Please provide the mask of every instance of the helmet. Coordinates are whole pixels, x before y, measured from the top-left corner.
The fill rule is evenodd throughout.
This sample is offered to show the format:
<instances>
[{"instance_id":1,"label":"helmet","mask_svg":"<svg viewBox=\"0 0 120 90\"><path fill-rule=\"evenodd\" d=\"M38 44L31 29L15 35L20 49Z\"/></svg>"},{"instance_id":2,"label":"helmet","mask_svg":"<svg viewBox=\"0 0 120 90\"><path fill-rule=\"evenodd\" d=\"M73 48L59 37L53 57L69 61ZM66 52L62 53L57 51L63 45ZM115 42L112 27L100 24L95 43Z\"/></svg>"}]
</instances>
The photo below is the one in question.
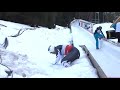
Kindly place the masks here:
<instances>
[{"instance_id":1,"label":"helmet","mask_svg":"<svg viewBox=\"0 0 120 90\"><path fill-rule=\"evenodd\" d=\"M101 25L100 27L99 25L99 29L102 29Z\"/></svg>"},{"instance_id":2,"label":"helmet","mask_svg":"<svg viewBox=\"0 0 120 90\"><path fill-rule=\"evenodd\" d=\"M51 45L48 47L48 50L50 53L55 52L54 48L56 47Z\"/></svg>"}]
</instances>

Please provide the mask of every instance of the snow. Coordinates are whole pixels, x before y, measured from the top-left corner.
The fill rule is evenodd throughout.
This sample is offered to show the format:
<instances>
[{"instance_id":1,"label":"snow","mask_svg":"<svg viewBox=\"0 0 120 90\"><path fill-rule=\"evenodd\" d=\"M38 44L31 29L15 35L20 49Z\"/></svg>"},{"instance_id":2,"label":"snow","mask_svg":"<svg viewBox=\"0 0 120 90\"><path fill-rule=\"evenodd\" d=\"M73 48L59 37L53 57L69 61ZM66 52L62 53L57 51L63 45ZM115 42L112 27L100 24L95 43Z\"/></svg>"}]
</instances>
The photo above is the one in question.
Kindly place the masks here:
<instances>
[{"instance_id":1,"label":"snow","mask_svg":"<svg viewBox=\"0 0 120 90\"><path fill-rule=\"evenodd\" d=\"M101 49L100 50L96 50L95 47L95 40L92 33L86 32L88 31L78 26L76 26L71 28L73 29L75 36L74 34L74 39L78 40L79 42L79 44L83 44L87 46L88 49L91 53L97 62L100 66L107 76L108 77L120 77L120 69L119 71L120 65L120 58L119 60L120 56L119 54L120 52L120 48L109 43L110 42L102 41L102 45L103 44ZM111 23L100 23L102 24L98 24L94 25L93 29L94 31L97 26L102 26L103 29L101 30L104 32L106 32L106 30L110 30L110 27ZM82 38L82 40L79 39Z\"/></svg>"},{"instance_id":2,"label":"snow","mask_svg":"<svg viewBox=\"0 0 120 90\"><path fill-rule=\"evenodd\" d=\"M30 26L22 24L12 22L12 23L9 21L0 20L0 27L1 25L3 29L4 26L7 26L9 28L16 29L17 30L23 28L29 28Z\"/></svg>"},{"instance_id":3,"label":"snow","mask_svg":"<svg viewBox=\"0 0 120 90\"><path fill-rule=\"evenodd\" d=\"M92 34L78 25L79 22L76 22L72 23L72 34L68 28L59 26L57 24L55 29L49 29L45 27L35 28L33 29L35 30L29 30L29 29L24 32L20 36L16 37L9 37L10 35L14 35L22 28L32 28L32 27L25 25L6 21L0 20L0 23L8 27L0 26L0 33L1 37L0 40L0 44L2 44L4 40L5 37L7 37L9 41L9 45L8 45L7 49L0 48L1 62L2 63L6 65L13 70L13 78L98 78L97 73L96 75L96 70L92 65L91 63L82 49L79 45L86 45L86 46L102 69L108 77L120 77L120 70L119 72L120 64L120 54L119 56L120 51L119 47L117 47L107 42L103 41L103 45L101 49L100 50L96 50L95 45L95 40ZM70 43L71 38L72 40L73 38L74 45L79 49L80 53L80 58L75 61L71 67L67 68L63 67L59 62L58 65L52 65L55 61L55 55L51 54L47 51L49 45L53 45L66 44ZM102 26L104 34L106 34L107 29L108 30L112 30L114 29L110 28L111 23L103 23L99 24L95 24L93 28L94 31L97 26ZM5 72L6 68L5 67L0 65L0 78L3 78L7 76Z\"/></svg>"},{"instance_id":4,"label":"snow","mask_svg":"<svg viewBox=\"0 0 120 90\"><path fill-rule=\"evenodd\" d=\"M85 53L84 52L81 48L76 46L79 49L80 53L80 59L78 59L74 62L72 66L68 68L63 67L60 63L57 65L53 65L53 62L54 64L56 58L55 55L51 54L47 51L49 45L53 45L66 44L70 43L70 39L74 39L74 35L72 38L72 34L71 34L69 29L65 27L63 27L56 25L56 28L54 29L50 29L43 27L38 28L34 28L34 30L26 30L24 33L17 37L10 37L8 36L14 35L22 28L31 28L31 27L24 25L16 23L6 21L0 21L2 22L1 24L8 26L6 27L0 26L1 30L0 34L2 38L0 43L2 44L4 40L5 37L7 37L9 41L9 45L8 45L7 49L0 49L1 57L1 62L6 65L13 70L13 78L98 78L97 74L96 73L96 69L94 68L93 67L90 62L87 58ZM7 75L8 74L4 75L3 73L5 70L3 70L0 68L3 72L1 72L0 74L6 77Z\"/></svg>"}]
</instances>

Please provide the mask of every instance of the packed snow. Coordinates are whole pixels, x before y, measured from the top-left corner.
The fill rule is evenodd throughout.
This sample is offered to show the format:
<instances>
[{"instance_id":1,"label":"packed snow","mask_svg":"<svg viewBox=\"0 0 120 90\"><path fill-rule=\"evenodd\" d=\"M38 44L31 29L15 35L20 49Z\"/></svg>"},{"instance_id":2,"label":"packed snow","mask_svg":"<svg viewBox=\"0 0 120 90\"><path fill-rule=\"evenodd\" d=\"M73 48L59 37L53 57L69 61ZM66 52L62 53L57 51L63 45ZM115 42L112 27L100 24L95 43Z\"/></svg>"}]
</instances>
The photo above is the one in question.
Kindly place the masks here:
<instances>
[{"instance_id":1,"label":"packed snow","mask_svg":"<svg viewBox=\"0 0 120 90\"><path fill-rule=\"evenodd\" d=\"M54 29L49 29L44 27L36 28L29 30L28 28L34 28L29 26L11 22L1 20L0 23L2 25L4 25L8 27L0 26L1 31L0 34L2 38L0 39L1 41L0 43L2 44L4 40L5 37L7 37L9 41L9 45L8 45L7 49L0 48L1 58L1 63L7 66L12 70L13 70L13 78L98 78L96 71L95 67L94 69L89 60L90 59L87 59L86 55L82 49L76 45L80 52L80 58L75 61L71 67L67 68L63 67L60 63L57 65L53 65L53 64L55 61L55 55L49 53L48 50L48 46L51 45L68 44L70 43L70 39L74 38L73 34L71 34L69 29L67 27L63 27L56 25L56 28ZM5 78L8 76L7 75L3 69L4 66L3 65L0 69L0 76L1 78ZM20 29L24 29L25 30L20 36L14 37L10 37L11 35L15 35ZM73 41L77 43L75 40Z\"/></svg>"},{"instance_id":2,"label":"packed snow","mask_svg":"<svg viewBox=\"0 0 120 90\"><path fill-rule=\"evenodd\" d=\"M0 42L0 46L4 41L5 37L7 37L9 41L9 45L6 49L2 48L0 48L0 63L1 63L9 67L13 72L13 78L98 78L98 76L96 70L92 65L85 53L79 45L86 45L88 49L94 57L95 59L101 67L102 69L108 77L120 77L119 69L120 67L120 60L119 62L120 54L119 56L120 51L119 47L117 47L109 43L104 41L101 49L100 50L96 50L95 45L95 40L92 33L89 32L83 28L79 26L79 22L77 21L72 24L72 33L70 33L70 29L66 27L62 27L57 25L55 29L49 29L45 27L34 28L27 25L20 24L6 21L0 20L0 37L1 35ZM57 65L53 65L53 62L54 64L56 58L55 55L49 53L48 50L48 46L51 45L69 44L71 40L72 39L73 39L74 45L79 49L80 53L80 58L75 61L72 66L67 68L63 67L60 63ZM99 24L95 24L93 27L93 31L95 30L97 26L102 26L102 30L105 36L106 36L106 31L108 30L112 30L114 29L109 26L113 23L103 23ZM7 70L9 69L2 65L0 65L0 78L6 78L8 74L4 71L9 71ZM12 35L16 35L21 28L24 32L19 36L15 37L9 37Z\"/></svg>"}]
</instances>

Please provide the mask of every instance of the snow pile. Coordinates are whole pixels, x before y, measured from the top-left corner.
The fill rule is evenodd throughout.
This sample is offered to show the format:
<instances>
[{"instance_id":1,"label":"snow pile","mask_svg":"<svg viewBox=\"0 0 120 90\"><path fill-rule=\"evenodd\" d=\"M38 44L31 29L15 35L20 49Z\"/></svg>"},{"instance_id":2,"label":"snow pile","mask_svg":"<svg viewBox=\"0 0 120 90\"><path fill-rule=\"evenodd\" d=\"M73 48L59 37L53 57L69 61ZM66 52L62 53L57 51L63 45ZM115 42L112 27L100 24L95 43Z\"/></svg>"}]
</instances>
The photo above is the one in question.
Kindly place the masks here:
<instances>
[{"instance_id":1,"label":"snow pile","mask_svg":"<svg viewBox=\"0 0 120 90\"><path fill-rule=\"evenodd\" d=\"M33 29L34 30L28 29L19 36L17 37L8 37L9 43L9 44L6 50L1 48L0 50L2 63L6 65L13 70L13 77L16 78L64 78L70 77L79 78L81 77L86 78L95 78L99 77L96 74L96 69L93 68L90 63L88 59L86 59L86 56L82 49L79 47L77 47L79 50L81 54L80 55L80 59L77 60L73 63L74 65L68 68L64 68L60 63L57 65L51 65L55 62L56 56L52 54L51 54L46 50L48 50L48 46L51 45L68 44L71 38L72 34L70 34L70 32L69 28L65 28L57 25L55 29L50 29L42 27ZM1 34L1 37L5 37L5 34L8 34L6 36L9 36L8 30L11 32L10 35L13 34L15 34L14 31L17 26L17 24L16 23L16 27L11 25L11 28L6 27L7 29L5 30L4 30L2 25L0 28L5 31L0 32L4 34L4 35ZM9 26L6 21L6 24L3 25L7 25ZM0 74L5 75L3 74L2 74L5 70ZM21 27L18 28L22 28L22 25ZM74 35L73 38L74 40ZM11 24L13 24L12 22ZM2 41L1 42L2 44Z\"/></svg>"}]
</instances>

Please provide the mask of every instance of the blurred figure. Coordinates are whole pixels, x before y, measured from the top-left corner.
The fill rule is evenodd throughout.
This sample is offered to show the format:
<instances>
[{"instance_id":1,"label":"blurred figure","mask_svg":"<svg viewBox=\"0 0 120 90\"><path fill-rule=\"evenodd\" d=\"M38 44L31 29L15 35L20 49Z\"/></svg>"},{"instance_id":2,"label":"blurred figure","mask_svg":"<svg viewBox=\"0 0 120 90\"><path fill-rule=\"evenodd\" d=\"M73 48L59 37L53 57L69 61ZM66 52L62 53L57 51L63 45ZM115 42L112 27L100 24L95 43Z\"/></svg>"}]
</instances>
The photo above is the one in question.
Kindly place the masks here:
<instances>
[{"instance_id":1,"label":"blurred figure","mask_svg":"<svg viewBox=\"0 0 120 90\"><path fill-rule=\"evenodd\" d=\"M101 30L103 28L100 26L98 27L97 27L94 33L94 37L96 41L96 49L99 49L99 39L105 38Z\"/></svg>"},{"instance_id":2,"label":"blurred figure","mask_svg":"<svg viewBox=\"0 0 120 90\"><path fill-rule=\"evenodd\" d=\"M116 34L116 38L118 38L118 43L120 43L120 22L117 23L112 25L111 28L112 26L115 30Z\"/></svg>"},{"instance_id":3,"label":"blurred figure","mask_svg":"<svg viewBox=\"0 0 120 90\"><path fill-rule=\"evenodd\" d=\"M65 45L51 46L51 44L48 48L48 51L53 54L56 54L56 60L54 64L57 64L61 59L61 64L66 67L72 66L71 65L71 63L77 59L79 59L80 55L80 54L79 50L75 47L71 45Z\"/></svg>"}]
</instances>

